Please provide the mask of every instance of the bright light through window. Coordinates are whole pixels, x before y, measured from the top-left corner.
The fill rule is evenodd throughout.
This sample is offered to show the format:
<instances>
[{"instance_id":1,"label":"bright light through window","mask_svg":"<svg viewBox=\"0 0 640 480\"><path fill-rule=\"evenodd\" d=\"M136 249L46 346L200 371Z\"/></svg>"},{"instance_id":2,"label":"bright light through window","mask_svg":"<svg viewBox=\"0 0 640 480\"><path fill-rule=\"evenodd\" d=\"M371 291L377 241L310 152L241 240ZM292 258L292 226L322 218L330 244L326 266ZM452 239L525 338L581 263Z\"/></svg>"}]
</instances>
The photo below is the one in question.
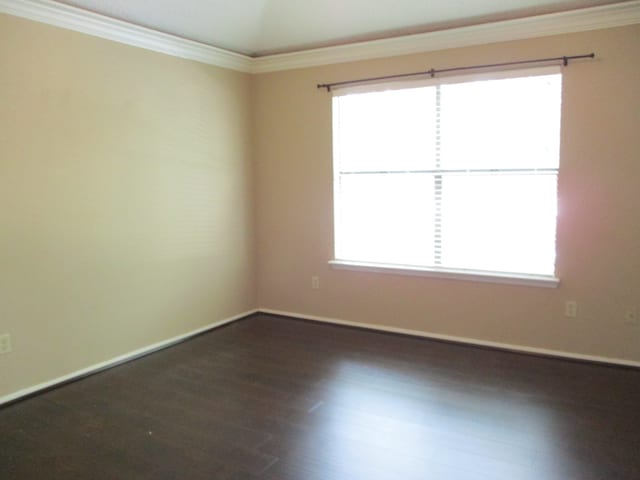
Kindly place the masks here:
<instances>
[{"instance_id":1,"label":"bright light through window","mask_svg":"<svg viewBox=\"0 0 640 480\"><path fill-rule=\"evenodd\" d=\"M508 77L474 81L448 80L444 83L383 90L379 85L364 92L338 91L334 93L335 221L335 253L338 260L424 267L553 276L555 269L555 242L561 99L561 76L558 70L512 74Z\"/></svg>"}]
</instances>

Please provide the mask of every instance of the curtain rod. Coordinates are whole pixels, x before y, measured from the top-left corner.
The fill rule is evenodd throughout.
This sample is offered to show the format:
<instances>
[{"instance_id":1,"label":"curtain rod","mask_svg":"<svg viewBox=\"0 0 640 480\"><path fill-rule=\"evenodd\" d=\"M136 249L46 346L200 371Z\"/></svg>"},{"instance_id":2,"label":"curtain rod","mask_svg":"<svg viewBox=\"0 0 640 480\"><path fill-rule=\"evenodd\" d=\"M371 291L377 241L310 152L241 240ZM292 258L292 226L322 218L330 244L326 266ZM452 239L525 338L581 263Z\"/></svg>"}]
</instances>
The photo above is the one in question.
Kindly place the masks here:
<instances>
[{"instance_id":1,"label":"curtain rod","mask_svg":"<svg viewBox=\"0 0 640 480\"><path fill-rule=\"evenodd\" d=\"M429 75L433 78L437 74L460 71L464 71L517 65L532 64L555 62L561 62L565 67L572 60L591 58L592 60L596 55L593 53L581 55L566 56L527 60L499 63L458 67L442 69L432 69L425 71L366 78L329 83L318 84L317 89L325 88L329 93L333 87L385 80L404 78L415 76Z\"/></svg>"}]
</instances>

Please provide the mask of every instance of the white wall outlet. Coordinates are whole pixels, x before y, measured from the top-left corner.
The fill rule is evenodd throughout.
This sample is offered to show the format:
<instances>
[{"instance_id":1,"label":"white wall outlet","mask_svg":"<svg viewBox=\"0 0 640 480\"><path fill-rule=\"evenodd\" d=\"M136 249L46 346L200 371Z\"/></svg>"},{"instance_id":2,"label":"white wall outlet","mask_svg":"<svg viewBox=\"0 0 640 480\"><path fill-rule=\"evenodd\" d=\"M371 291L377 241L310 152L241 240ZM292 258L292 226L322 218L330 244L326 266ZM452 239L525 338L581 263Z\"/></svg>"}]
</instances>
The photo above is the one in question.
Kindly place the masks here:
<instances>
[{"instance_id":1,"label":"white wall outlet","mask_svg":"<svg viewBox=\"0 0 640 480\"><path fill-rule=\"evenodd\" d=\"M638 309L637 307L629 307L625 312L625 323L632 326L640 326L640 318L639 314Z\"/></svg>"},{"instance_id":2,"label":"white wall outlet","mask_svg":"<svg viewBox=\"0 0 640 480\"><path fill-rule=\"evenodd\" d=\"M564 313L565 317L570 318L576 318L577 316L577 302L575 301L566 301L565 304L564 309Z\"/></svg>"},{"instance_id":3,"label":"white wall outlet","mask_svg":"<svg viewBox=\"0 0 640 480\"><path fill-rule=\"evenodd\" d=\"M312 289L319 289L320 287L320 280L318 276L312 276L311 279L311 285Z\"/></svg>"},{"instance_id":4,"label":"white wall outlet","mask_svg":"<svg viewBox=\"0 0 640 480\"><path fill-rule=\"evenodd\" d=\"M10 353L12 351L10 334L2 334L4 335L0 335L0 354Z\"/></svg>"}]
</instances>

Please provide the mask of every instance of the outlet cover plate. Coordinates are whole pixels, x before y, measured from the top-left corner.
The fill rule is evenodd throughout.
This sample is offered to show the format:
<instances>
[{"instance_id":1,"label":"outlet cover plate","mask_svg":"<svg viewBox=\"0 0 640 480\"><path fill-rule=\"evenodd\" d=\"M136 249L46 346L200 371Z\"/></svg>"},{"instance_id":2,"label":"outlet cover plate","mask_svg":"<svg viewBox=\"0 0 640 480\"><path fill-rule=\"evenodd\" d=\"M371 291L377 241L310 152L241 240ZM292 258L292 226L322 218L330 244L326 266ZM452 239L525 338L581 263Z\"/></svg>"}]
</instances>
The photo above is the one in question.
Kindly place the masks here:
<instances>
[{"instance_id":1,"label":"outlet cover plate","mask_svg":"<svg viewBox=\"0 0 640 480\"><path fill-rule=\"evenodd\" d=\"M0 335L0 354L10 353L12 351L10 334L2 334L4 335Z\"/></svg>"}]
</instances>

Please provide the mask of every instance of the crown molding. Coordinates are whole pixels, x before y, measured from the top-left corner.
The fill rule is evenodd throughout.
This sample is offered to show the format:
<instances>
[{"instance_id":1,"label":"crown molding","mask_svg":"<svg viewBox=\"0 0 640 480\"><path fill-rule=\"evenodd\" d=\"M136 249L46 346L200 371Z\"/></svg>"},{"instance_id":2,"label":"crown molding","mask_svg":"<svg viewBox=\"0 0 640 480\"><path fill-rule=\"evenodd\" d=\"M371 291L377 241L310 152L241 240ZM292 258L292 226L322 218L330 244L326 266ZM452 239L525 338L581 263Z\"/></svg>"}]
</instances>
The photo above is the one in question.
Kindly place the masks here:
<instances>
[{"instance_id":1,"label":"crown molding","mask_svg":"<svg viewBox=\"0 0 640 480\"><path fill-rule=\"evenodd\" d=\"M169 55L246 73L263 73L433 51L499 42L617 27L640 23L640 0L635 0L603 6L580 9L564 12L483 24L399 37L255 58L142 27L50 0L0 0L0 13L5 13Z\"/></svg>"},{"instance_id":2,"label":"crown molding","mask_svg":"<svg viewBox=\"0 0 640 480\"><path fill-rule=\"evenodd\" d=\"M633 0L628 2L510 20L476 25L386 39L309 50L305 51L254 58L252 64L252 73L263 73L387 57L516 40L624 26L640 23L640 0Z\"/></svg>"},{"instance_id":3,"label":"crown molding","mask_svg":"<svg viewBox=\"0 0 640 480\"><path fill-rule=\"evenodd\" d=\"M252 61L250 57L182 38L135 25L71 6L48 0L0 0L0 12L71 30L173 56L197 61L203 63L243 72L251 72Z\"/></svg>"}]
</instances>

